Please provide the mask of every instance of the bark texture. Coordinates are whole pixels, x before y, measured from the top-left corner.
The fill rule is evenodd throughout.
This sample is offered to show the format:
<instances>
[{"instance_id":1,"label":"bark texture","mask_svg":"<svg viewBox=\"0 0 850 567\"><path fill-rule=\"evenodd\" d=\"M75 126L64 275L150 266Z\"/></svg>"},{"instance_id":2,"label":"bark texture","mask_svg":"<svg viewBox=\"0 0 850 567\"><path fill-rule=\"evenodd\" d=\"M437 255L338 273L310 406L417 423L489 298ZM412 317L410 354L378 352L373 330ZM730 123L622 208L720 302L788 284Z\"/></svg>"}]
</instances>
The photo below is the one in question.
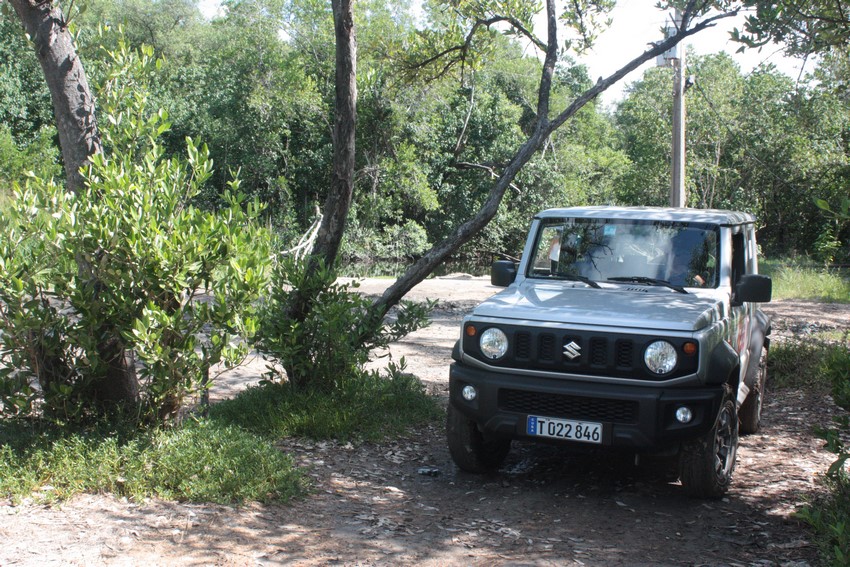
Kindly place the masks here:
<instances>
[{"instance_id":1,"label":"bark texture","mask_svg":"<svg viewBox=\"0 0 850 567\"><path fill-rule=\"evenodd\" d=\"M332 0L335 34L336 53L335 60L335 122L333 132L333 169L330 189L324 205L323 215L314 246L306 268L309 273L316 273L321 263L331 268L335 263L343 236L352 199L354 182L357 99L356 68L356 41L353 11L354 0ZM294 293L287 315L295 321L304 321L311 311L316 290L298 289ZM310 378L297 376L291 368L286 368L290 381L299 382Z\"/></svg>"},{"instance_id":2,"label":"bark texture","mask_svg":"<svg viewBox=\"0 0 850 567\"><path fill-rule=\"evenodd\" d=\"M80 169L92 155L101 151L101 144L95 118L95 105L82 64L76 52L72 37L67 28L67 23L59 7L50 1L38 0L9 0L34 45L36 54L43 71L51 95L67 181L68 190L77 192L83 183Z\"/></svg>"},{"instance_id":3,"label":"bark texture","mask_svg":"<svg viewBox=\"0 0 850 567\"><path fill-rule=\"evenodd\" d=\"M31 40L51 95L67 181L68 190L77 193L83 186L84 181L80 171L91 156L103 151L95 117L95 102L81 61L78 55L64 15L59 7L49 0L9 0ZM104 376L93 385L94 401L107 405L119 404L133 406L139 402L139 388L132 351L127 349L115 330L108 326L100 330L97 351L105 366ZM98 285L87 262L78 256L78 268L83 280L94 286ZM43 365L49 368L60 368L61 360L46 360ZM36 351L41 342L36 338Z\"/></svg>"},{"instance_id":4,"label":"bark texture","mask_svg":"<svg viewBox=\"0 0 850 567\"><path fill-rule=\"evenodd\" d=\"M332 0L336 48L335 63L335 121L333 133L333 168L330 191L324 206L324 215L319 230L313 255L323 259L326 265L332 266L336 259L345 228L353 193L355 162L355 142L357 103L356 64L356 41L353 12L354 0Z\"/></svg>"}]
</instances>

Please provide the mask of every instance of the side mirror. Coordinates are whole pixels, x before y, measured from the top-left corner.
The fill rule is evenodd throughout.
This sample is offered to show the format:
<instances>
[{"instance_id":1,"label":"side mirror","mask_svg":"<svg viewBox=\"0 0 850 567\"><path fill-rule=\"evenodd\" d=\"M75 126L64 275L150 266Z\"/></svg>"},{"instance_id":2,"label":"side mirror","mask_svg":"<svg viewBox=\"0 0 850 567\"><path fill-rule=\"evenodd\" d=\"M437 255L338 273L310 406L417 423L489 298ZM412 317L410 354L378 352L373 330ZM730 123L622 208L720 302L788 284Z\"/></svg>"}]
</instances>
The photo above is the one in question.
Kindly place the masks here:
<instances>
[{"instance_id":1,"label":"side mirror","mask_svg":"<svg viewBox=\"0 0 850 567\"><path fill-rule=\"evenodd\" d=\"M743 275L735 286L734 302L738 305L748 302L765 303L771 301L772 291L772 281L770 277L757 274Z\"/></svg>"},{"instance_id":2,"label":"side mirror","mask_svg":"<svg viewBox=\"0 0 850 567\"><path fill-rule=\"evenodd\" d=\"M491 267L491 285L502 287L506 287L513 283L517 274L517 266L513 261L507 260L498 260L493 263Z\"/></svg>"}]
</instances>

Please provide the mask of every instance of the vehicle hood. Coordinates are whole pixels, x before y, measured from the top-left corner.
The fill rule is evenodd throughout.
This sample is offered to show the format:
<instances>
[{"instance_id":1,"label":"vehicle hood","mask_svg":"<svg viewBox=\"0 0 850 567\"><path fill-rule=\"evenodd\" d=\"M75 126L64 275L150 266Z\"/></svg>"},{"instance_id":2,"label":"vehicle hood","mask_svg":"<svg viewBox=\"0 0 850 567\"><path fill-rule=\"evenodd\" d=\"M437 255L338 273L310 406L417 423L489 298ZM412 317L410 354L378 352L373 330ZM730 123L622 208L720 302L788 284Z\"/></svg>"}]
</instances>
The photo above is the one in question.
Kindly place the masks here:
<instances>
[{"instance_id":1,"label":"vehicle hood","mask_svg":"<svg viewBox=\"0 0 850 567\"><path fill-rule=\"evenodd\" d=\"M489 317L539 323L571 324L691 332L704 328L721 318L724 303L717 298L694 293L682 294L664 287L624 286L618 285L597 289L570 282L543 283L535 281L532 286L527 283L515 284L486 300L474 309L472 317Z\"/></svg>"}]
</instances>

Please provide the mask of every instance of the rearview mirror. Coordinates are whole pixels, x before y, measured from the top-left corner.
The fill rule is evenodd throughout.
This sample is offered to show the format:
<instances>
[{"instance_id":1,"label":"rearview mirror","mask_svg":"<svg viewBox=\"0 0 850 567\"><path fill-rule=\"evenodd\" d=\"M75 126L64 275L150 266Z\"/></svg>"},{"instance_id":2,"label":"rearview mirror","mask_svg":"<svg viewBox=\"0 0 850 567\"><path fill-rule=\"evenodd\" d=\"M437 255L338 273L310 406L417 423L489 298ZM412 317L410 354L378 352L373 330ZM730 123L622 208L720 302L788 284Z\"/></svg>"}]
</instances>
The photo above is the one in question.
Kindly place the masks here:
<instances>
[{"instance_id":1,"label":"rearview mirror","mask_svg":"<svg viewBox=\"0 0 850 567\"><path fill-rule=\"evenodd\" d=\"M772 291L772 281L770 277L757 274L743 275L735 286L735 293L734 298L737 305L748 302L766 303L771 301Z\"/></svg>"},{"instance_id":2,"label":"rearview mirror","mask_svg":"<svg viewBox=\"0 0 850 567\"><path fill-rule=\"evenodd\" d=\"M502 287L506 287L513 283L517 274L517 267L515 262L508 260L498 260L491 265L491 285Z\"/></svg>"}]
</instances>

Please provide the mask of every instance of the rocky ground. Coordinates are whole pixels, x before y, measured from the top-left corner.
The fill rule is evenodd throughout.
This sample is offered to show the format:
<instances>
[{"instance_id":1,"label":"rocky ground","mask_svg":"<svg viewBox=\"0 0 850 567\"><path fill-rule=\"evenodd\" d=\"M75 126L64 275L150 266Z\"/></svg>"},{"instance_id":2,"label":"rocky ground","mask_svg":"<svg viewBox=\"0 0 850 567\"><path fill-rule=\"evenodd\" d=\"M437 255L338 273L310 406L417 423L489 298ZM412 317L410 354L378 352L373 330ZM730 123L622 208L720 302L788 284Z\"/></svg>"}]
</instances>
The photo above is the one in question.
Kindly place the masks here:
<instances>
[{"instance_id":1,"label":"rocky ground","mask_svg":"<svg viewBox=\"0 0 850 567\"><path fill-rule=\"evenodd\" d=\"M133 503L101 495L84 495L55 507L0 505L0 566L25 565L489 565L816 565L817 554L804 527L792 513L821 489L816 479L832 460L812 433L813 425L827 423L836 408L820 394L788 389L768 392L762 433L742 438L734 486L723 501L707 502L685 498L679 485L666 483L651 466L636 466L630 456L566 452L557 447L516 444L506 466L498 474L483 477L459 473L450 461L440 425L424 427L399 440L376 444L343 445L291 439L280 442L281 449L293 455L314 480L315 493L289 506L251 505L239 508L156 501ZM411 298L433 297L441 302L431 325L393 346L390 354L395 361L404 355L408 368L444 399L450 350L457 335L462 314L495 290L484 279L455 277L429 281L415 289ZM767 305L777 337L823 330L850 328L850 306L780 301ZM259 362L222 378L213 397L225 397L258 378ZM388 281L365 280L363 292L377 294Z\"/></svg>"}]
</instances>

